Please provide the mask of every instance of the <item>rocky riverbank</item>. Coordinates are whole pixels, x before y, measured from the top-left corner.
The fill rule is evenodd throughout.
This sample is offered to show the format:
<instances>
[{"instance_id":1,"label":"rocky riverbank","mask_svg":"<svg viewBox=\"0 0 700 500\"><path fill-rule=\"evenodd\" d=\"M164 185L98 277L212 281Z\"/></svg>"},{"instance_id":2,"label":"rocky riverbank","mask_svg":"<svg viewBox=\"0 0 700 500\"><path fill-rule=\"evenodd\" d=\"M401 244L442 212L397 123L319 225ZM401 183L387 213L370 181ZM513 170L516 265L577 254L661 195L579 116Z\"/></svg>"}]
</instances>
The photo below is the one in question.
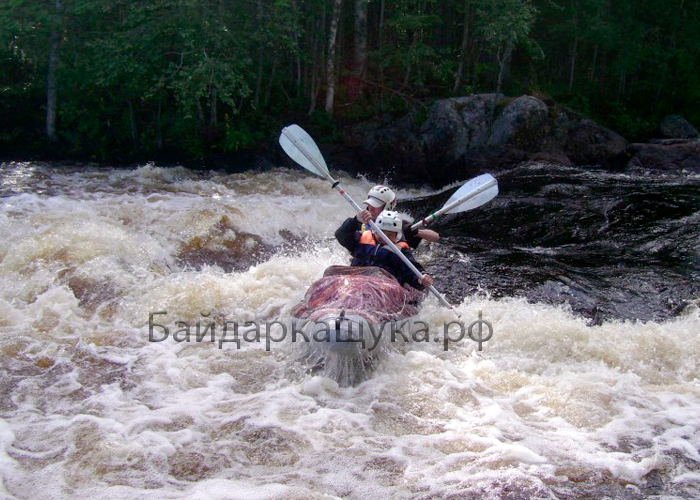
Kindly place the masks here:
<instances>
[{"instance_id":1,"label":"rocky riverbank","mask_svg":"<svg viewBox=\"0 0 700 500\"><path fill-rule=\"evenodd\" d=\"M342 131L343 145L321 147L332 166L349 170L385 174L395 182L425 182L438 186L486 171L495 172L511 169L525 161L546 161L566 165L598 165L613 170L637 169L700 172L700 141L697 130L679 115L666 118L659 128L660 139L644 144L630 143L620 135L575 112L533 96L523 95L515 99L493 94L476 94L471 96L438 100L427 109L423 117L413 113L400 119L380 118L347 127Z\"/></svg>"}]
</instances>

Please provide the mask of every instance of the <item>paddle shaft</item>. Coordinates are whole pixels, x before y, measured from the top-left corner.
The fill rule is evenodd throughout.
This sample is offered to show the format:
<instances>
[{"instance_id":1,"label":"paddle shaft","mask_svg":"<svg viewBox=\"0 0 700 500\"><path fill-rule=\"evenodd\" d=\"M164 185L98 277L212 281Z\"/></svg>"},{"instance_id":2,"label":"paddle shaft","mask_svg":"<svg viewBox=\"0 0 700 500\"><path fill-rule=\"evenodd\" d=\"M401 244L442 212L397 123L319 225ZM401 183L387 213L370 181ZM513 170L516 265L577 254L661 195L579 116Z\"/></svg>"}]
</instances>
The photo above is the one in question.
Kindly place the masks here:
<instances>
[{"instance_id":1,"label":"paddle shaft","mask_svg":"<svg viewBox=\"0 0 700 500\"><path fill-rule=\"evenodd\" d=\"M424 226L426 226L437 218L456 207L462 204L492 187L497 185L497 181L494 179L477 188L463 197L452 202L418 222L412 225L411 228L414 231Z\"/></svg>"},{"instance_id":2,"label":"paddle shaft","mask_svg":"<svg viewBox=\"0 0 700 500\"><path fill-rule=\"evenodd\" d=\"M293 134L288 134L284 128L282 132L304 155L314 166L319 172L323 172L328 181L332 183L333 188L335 189L351 204L358 214L363 210L327 171L306 148L301 142L297 141ZM399 256L403 262L418 278L422 278L423 275L385 234L381 230L370 218L369 223L370 226L392 250L395 254ZM441 301L441 303L452 310L452 305L431 285L427 288Z\"/></svg>"}]
</instances>

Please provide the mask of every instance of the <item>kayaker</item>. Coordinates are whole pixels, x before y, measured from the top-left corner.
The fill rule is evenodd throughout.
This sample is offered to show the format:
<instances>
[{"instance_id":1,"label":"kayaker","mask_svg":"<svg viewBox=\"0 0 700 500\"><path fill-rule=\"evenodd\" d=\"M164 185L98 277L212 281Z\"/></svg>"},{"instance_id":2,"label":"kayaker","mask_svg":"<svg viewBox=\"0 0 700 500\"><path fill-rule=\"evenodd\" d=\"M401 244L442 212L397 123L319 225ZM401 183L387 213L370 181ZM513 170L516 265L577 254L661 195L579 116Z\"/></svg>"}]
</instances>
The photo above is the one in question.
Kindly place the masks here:
<instances>
[{"instance_id":1,"label":"kayaker","mask_svg":"<svg viewBox=\"0 0 700 500\"><path fill-rule=\"evenodd\" d=\"M339 243L348 250L353 253L362 234L369 228L368 224L370 219L376 221L377 217L385 210L394 211L396 204L396 195L389 187L378 185L371 188L368 193L367 198L364 202L365 210L353 217L346 219L336 231L335 236ZM422 239L432 242L437 242L440 238L438 233L432 230L423 228L413 231L409 222L402 220L402 230L403 238L413 250L418 247Z\"/></svg>"},{"instance_id":2,"label":"kayaker","mask_svg":"<svg viewBox=\"0 0 700 500\"><path fill-rule=\"evenodd\" d=\"M406 266L399 256L394 253L391 248L383 243L379 237L374 234L372 230L366 230L357 238L351 266L377 266L389 272L402 284L408 284L420 290L433 284L433 278L429 275L424 273L424 269L421 264L416 261L407 243L401 240L402 220L396 211L384 211L377 217L376 224L384 233L401 251L416 268L423 274L420 279Z\"/></svg>"}]
</instances>

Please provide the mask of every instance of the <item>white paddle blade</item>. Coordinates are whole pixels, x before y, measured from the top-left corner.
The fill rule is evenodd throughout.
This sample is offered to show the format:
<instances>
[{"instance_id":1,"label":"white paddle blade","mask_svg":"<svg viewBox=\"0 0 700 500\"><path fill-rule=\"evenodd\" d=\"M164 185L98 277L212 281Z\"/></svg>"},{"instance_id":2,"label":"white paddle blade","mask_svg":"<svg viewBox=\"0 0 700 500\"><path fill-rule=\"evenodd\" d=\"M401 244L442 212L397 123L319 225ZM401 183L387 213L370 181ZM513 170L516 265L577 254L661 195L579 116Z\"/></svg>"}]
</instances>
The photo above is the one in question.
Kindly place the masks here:
<instances>
[{"instance_id":1,"label":"white paddle blade","mask_svg":"<svg viewBox=\"0 0 700 500\"><path fill-rule=\"evenodd\" d=\"M456 191L445 204L445 207L463 198L467 198L464 202L459 204L445 213L449 214L453 214L462 212L476 208L488 202L498 195L499 191L496 179L490 174L483 174L469 181ZM490 183L491 185L475 196L468 196L475 191L483 188Z\"/></svg>"},{"instance_id":2,"label":"white paddle blade","mask_svg":"<svg viewBox=\"0 0 700 500\"><path fill-rule=\"evenodd\" d=\"M309 134L296 124L293 124L283 129L278 142L290 158L303 167L315 174L324 177L329 175L328 169L321 153L319 149Z\"/></svg>"}]
</instances>

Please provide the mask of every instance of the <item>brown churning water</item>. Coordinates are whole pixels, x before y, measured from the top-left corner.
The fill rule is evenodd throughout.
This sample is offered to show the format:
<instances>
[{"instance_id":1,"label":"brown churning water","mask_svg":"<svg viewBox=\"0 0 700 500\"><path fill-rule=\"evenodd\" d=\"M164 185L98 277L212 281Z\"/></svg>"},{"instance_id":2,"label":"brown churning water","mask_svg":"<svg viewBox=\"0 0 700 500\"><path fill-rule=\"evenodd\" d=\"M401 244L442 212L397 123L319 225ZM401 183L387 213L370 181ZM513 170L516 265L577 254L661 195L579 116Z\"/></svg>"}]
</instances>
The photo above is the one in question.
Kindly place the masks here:
<instances>
[{"instance_id":1,"label":"brown churning water","mask_svg":"<svg viewBox=\"0 0 700 500\"><path fill-rule=\"evenodd\" d=\"M469 341L444 351L440 342L415 343L390 350L365 383L343 389L330 379L309 375L290 360L290 343L278 343L266 352L264 330L260 342L224 343L194 340L198 321L200 335L213 322L217 339L226 320L265 322L285 318L327 266L347 263L347 256L330 236L351 210L323 181L289 169L231 175L147 166L129 170L54 167L29 164L4 164L0 172L0 457L0 496L12 498L271 498L482 498L691 497L700 495L700 372L700 314L694 305L670 320L643 323L613 320L594 326L567 308L510 297L494 299L486 291L462 298L457 309L466 318L476 318L479 311L493 324L494 335L480 354ZM452 316L430 297L418 314L435 331ZM149 313L168 311L152 321L169 327L170 337L162 342L149 342ZM359 201L373 182L345 178L345 188ZM436 249L427 247L419 256L429 269ZM173 340L176 330L183 339L185 323L190 326L191 342ZM399 191L400 198L428 195L428 190Z\"/></svg>"}]
</instances>

